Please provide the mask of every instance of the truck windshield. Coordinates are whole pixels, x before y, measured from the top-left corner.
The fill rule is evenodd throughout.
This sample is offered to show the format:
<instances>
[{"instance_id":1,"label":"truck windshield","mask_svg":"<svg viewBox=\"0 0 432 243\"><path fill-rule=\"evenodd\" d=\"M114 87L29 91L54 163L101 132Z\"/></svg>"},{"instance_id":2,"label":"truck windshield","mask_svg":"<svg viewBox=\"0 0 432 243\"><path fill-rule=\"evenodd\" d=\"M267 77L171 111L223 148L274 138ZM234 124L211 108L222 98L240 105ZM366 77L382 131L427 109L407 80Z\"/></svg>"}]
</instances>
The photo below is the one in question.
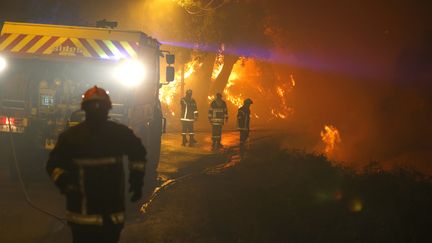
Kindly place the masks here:
<instances>
[{"instance_id":1,"label":"truck windshield","mask_svg":"<svg viewBox=\"0 0 432 243\"><path fill-rule=\"evenodd\" d=\"M0 76L0 92L2 103L7 104L7 101L16 100L25 102L27 110L37 112L36 116L41 116L55 113L62 116L68 116L80 108L81 96L87 89L95 85L103 88L109 92L114 105L111 113L119 119L125 111L122 110L127 100L129 90L114 80L112 73L116 63L106 62L82 62L51 60L27 59L17 59L8 61L8 71Z\"/></svg>"}]
</instances>

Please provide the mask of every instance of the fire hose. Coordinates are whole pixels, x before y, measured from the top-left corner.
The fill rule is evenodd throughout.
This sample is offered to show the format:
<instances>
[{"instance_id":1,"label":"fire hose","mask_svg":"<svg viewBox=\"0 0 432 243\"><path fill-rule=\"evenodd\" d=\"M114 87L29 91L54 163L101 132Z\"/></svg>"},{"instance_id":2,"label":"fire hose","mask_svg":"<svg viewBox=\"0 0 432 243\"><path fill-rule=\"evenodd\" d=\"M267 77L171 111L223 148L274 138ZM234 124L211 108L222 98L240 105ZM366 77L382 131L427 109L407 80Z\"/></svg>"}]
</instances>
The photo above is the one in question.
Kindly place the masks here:
<instances>
[{"instance_id":1,"label":"fire hose","mask_svg":"<svg viewBox=\"0 0 432 243\"><path fill-rule=\"evenodd\" d=\"M40 212L59 221L64 225L66 225L66 220L63 218L36 205L31 199L26 188L25 183L22 176L22 172L17 158L16 152L11 123L11 119L9 115L10 114L6 114L6 122L8 126L9 140L11 148L12 156L13 161L19 182L26 201L29 206L35 210ZM3 106L1 105L1 109L3 110Z\"/></svg>"},{"instance_id":2,"label":"fire hose","mask_svg":"<svg viewBox=\"0 0 432 243\"><path fill-rule=\"evenodd\" d=\"M35 210L40 212L59 221L64 225L66 225L66 220L63 218L36 205L31 199L26 188L24 180L22 176L22 172L17 158L15 144L13 136L12 128L10 120L11 120L10 115L6 114L6 122L8 126L9 140L14 164L18 179L23 193L25 197L25 200L29 206ZM145 214L152 203L159 195L162 191L172 185L199 174L214 174L216 170L220 170L231 166L223 166L228 165L233 155L231 155L228 161L218 165L207 168L203 170L198 173L192 173L179 177L175 179L170 179L166 180L163 184L155 189L147 202L142 205L140 211ZM230 148L224 152L229 153L234 148ZM0 108L3 110L3 106L1 104Z\"/></svg>"},{"instance_id":3,"label":"fire hose","mask_svg":"<svg viewBox=\"0 0 432 243\"><path fill-rule=\"evenodd\" d=\"M192 177L205 174L206 175L212 175L217 174L235 165L241 161L245 151L244 145L238 145L236 146L232 146L224 149L223 154L225 154L226 160L221 163L204 169L198 172L193 173L189 173L185 175L175 178L171 179L167 178L164 181L160 186L155 189L147 201L140 207L140 212L145 215L154 201L163 191L172 186L176 184ZM271 137L269 136L262 136L254 139L249 139L249 143L258 141L264 139Z\"/></svg>"}]
</instances>

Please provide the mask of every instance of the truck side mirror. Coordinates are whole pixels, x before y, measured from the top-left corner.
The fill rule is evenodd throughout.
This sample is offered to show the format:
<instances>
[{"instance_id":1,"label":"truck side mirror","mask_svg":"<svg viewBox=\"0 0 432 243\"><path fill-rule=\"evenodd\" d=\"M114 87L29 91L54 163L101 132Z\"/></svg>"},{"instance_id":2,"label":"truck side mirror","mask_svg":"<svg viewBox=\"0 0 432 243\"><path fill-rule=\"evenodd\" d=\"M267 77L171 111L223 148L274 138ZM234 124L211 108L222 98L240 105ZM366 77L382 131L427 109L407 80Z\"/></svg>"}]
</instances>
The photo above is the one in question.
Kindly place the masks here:
<instances>
[{"instance_id":1,"label":"truck side mirror","mask_svg":"<svg viewBox=\"0 0 432 243\"><path fill-rule=\"evenodd\" d=\"M175 71L174 67L170 66L167 66L166 69L166 80L167 82L171 82L174 81L175 75Z\"/></svg>"},{"instance_id":2,"label":"truck side mirror","mask_svg":"<svg viewBox=\"0 0 432 243\"><path fill-rule=\"evenodd\" d=\"M171 65L175 63L175 55L171 54L167 54L166 57L166 61L168 65Z\"/></svg>"}]
</instances>

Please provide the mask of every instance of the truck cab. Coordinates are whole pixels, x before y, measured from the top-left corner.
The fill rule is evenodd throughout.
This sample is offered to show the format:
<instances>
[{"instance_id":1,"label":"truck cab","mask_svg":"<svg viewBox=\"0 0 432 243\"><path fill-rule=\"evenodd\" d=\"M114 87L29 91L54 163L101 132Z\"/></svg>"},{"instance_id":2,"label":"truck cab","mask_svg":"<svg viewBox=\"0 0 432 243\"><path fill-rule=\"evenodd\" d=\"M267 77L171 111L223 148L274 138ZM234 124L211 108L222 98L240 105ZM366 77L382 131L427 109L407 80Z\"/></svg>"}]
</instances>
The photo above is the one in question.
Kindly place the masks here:
<instances>
[{"instance_id":1,"label":"truck cab","mask_svg":"<svg viewBox=\"0 0 432 243\"><path fill-rule=\"evenodd\" d=\"M54 146L58 136L66 127L76 125L83 117L80 107L81 95L89 88L96 85L108 91L113 103L113 109L109 112L110 119L125 124L134 130L148 150L147 185L152 187L156 180L156 170L159 158L163 119L159 100L160 76L160 57L165 57L157 40L139 31L125 31L113 29L9 22L5 22L1 30L0 41L0 139L5 140L5 136L12 136L18 140L23 136L28 148L50 151ZM33 161L25 163L43 163L46 161Z\"/></svg>"}]
</instances>

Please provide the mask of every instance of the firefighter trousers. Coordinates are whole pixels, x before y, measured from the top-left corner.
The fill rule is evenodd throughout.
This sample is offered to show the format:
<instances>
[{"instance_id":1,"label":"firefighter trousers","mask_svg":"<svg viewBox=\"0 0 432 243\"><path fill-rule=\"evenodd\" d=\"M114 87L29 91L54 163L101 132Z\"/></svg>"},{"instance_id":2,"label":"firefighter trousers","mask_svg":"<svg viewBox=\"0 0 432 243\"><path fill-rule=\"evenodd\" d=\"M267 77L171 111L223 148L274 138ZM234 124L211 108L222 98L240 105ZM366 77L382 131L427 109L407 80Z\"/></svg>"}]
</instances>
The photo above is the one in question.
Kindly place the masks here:
<instances>
[{"instance_id":1,"label":"firefighter trousers","mask_svg":"<svg viewBox=\"0 0 432 243\"><path fill-rule=\"evenodd\" d=\"M214 144L217 143L215 144L220 144L221 140L222 130L222 125L212 125L212 140Z\"/></svg>"},{"instance_id":2,"label":"firefighter trousers","mask_svg":"<svg viewBox=\"0 0 432 243\"><path fill-rule=\"evenodd\" d=\"M249 136L249 130L247 129L243 130L240 130L240 143L243 144L246 142Z\"/></svg>"},{"instance_id":3,"label":"firefighter trousers","mask_svg":"<svg viewBox=\"0 0 432 243\"><path fill-rule=\"evenodd\" d=\"M115 224L111 223L102 225L101 226L97 225L83 225L70 223L71 231L72 231L73 243L94 243L98 242L105 243L118 243L123 226L122 224Z\"/></svg>"},{"instance_id":4,"label":"firefighter trousers","mask_svg":"<svg viewBox=\"0 0 432 243\"><path fill-rule=\"evenodd\" d=\"M182 121L182 135L188 135L186 134L193 135L194 133L194 122L192 121Z\"/></svg>"}]
</instances>

